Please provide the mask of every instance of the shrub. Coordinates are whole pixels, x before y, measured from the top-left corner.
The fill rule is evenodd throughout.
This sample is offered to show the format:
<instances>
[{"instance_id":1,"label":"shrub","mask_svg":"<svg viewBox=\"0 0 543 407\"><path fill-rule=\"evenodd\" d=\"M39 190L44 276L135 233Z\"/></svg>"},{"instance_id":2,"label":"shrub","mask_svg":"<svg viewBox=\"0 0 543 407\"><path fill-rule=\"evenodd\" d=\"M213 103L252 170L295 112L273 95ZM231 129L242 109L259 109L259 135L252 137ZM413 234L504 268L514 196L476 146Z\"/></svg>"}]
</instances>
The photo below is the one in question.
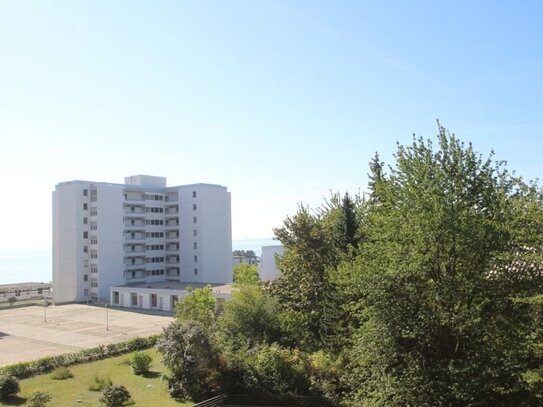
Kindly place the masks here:
<instances>
[{"instance_id":1,"label":"shrub","mask_svg":"<svg viewBox=\"0 0 543 407\"><path fill-rule=\"evenodd\" d=\"M6 366L0 369L0 374L3 373L21 379L27 378L37 374L48 372L60 366L70 366L76 364L99 360L109 357L134 351L146 349L155 345L159 337L158 334L143 338L134 338L128 341L108 345L66 354L56 356L46 357L30 362L24 362Z\"/></svg>"},{"instance_id":2,"label":"shrub","mask_svg":"<svg viewBox=\"0 0 543 407\"><path fill-rule=\"evenodd\" d=\"M100 399L100 403L106 407L119 407L126 403L130 398L130 394L128 390L124 386L120 385L121 386L110 385L105 388Z\"/></svg>"},{"instance_id":3,"label":"shrub","mask_svg":"<svg viewBox=\"0 0 543 407\"><path fill-rule=\"evenodd\" d=\"M0 374L0 400L6 399L8 397L17 393L20 389L18 380L16 377L4 374Z\"/></svg>"},{"instance_id":4,"label":"shrub","mask_svg":"<svg viewBox=\"0 0 543 407\"><path fill-rule=\"evenodd\" d=\"M214 347L208 331L203 325L195 321L184 321L182 322L174 322L164 329L163 334L157 345L158 350L162 353L164 365L170 369L171 375L167 378L170 395L178 400L191 399L195 401L202 400L216 393L218 389L218 382L217 378L218 354Z\"/></svg>"},{"instance_id":5,"label":"shrub","mask_svg":"<svg viewBox=\"0 0 543 407\"><path fill-rule=\"evenodd\" d=\"M59 367L55 369L51 375L51 378L55 380L63 380L68 379L73 377L73 375L70 370L65 367Z\"/></svg>"},{"instance_id":6,"label":"shrub","mask_svg":"<svg viewBox=\"0 0 543 407\"><path fill-rule=\"evenodd\" d=\"M132 367L134 374L138 375L143 374L149 372L150 366L152 361L152 357L142 352L135 352L132 357L130 363Z\"/></svg>"},{"instance_id":7,"label":"shrub","mask_svg":"<svg viewBox=\"0 0 543 407\"><path fill-rule=\"evenodd\" d=\"M105 388L112 385L112 383L111 379L107 376L103 378L97 375L93 376L93 380L89 386L89 391L101 391Z\"/></svg>"},{"instance_id":8,"label":"shrub","mask_svg":"<svg viewBox=\"0 0 543 407\"><path fill-rule=\"evenodd\" d=\"M27 400L28 406L31 407L45 407L47 403L51 400L51 396L48 392L40 391L36 391L31 394Z\"/></svg>"}]
</instances>

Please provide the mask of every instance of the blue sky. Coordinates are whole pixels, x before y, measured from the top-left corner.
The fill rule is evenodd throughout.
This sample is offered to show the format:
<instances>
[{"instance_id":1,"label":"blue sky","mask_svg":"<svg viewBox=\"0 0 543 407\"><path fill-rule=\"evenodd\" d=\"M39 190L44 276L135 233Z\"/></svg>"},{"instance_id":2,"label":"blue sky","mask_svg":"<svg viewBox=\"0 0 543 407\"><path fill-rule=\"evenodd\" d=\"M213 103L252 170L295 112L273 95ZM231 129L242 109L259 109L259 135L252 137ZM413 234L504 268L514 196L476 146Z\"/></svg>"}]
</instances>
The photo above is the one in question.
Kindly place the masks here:
<instances>
[{"instance_id":1,"label":"blue sky","mask_svg":"<svg viewBox=\"0 0 543 407\"><path fill-rule=\"evenodd\" d=\"M121 183L124 176L142 173L166 176L170 185L198 182L222 183L232 191L234 239L269 237L286 215L294 213L299 202L318 206L331 190L355 192L366 187L368 162L376 150L390 163L397 141L408 144L413 133L432 138L436 132L436 119L482 153L495 149L497 158L508 160L510 168L530 179L539 177L542 146L543 39L542 2L450 1L371 2L327 1L48 1L0 0L0 170L2 184L0 248L49 247L51 230L51 193L56 183L74 178Z\"/></svg>"}]
</instances>

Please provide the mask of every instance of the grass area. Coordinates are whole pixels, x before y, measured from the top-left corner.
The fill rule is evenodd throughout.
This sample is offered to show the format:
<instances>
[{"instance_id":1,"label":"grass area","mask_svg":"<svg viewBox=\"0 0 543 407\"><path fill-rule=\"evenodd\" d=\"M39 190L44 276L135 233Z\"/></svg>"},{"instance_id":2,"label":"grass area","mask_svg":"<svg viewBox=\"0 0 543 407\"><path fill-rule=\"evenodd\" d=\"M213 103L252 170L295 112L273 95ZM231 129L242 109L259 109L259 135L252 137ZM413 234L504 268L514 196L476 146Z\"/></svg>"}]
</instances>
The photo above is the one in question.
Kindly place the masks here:
<instances>
[{"instance_id":1,"label":"grass area","mask_svg":"<svg viewBox=\"0 0 543 407\"><path fill-rule=\"evenodd\" d=\"M162 380L160 376L166 369L161 362L161 355L154 349L143 351L153 358L151 372L145 376L135 376L128 362L132 354L128 354L104 360L68 367L75 377L64 380L55 380L51 378L51 374L44 374L20 381L21 391L18 396L4 402L0 405L24 405L26 397L35 391L47 391L51 394L52 399L48 406L60 406L64 407L77 406L99 406L100 392L89 391L88 388L95 375L103 376L109 376L113 384L126 386L129 391L135 406L154 406L167 407L172 406L181 407L192 406L193 403L179 403L168 396L166 382Z\"/></svg>"}]
</instances>

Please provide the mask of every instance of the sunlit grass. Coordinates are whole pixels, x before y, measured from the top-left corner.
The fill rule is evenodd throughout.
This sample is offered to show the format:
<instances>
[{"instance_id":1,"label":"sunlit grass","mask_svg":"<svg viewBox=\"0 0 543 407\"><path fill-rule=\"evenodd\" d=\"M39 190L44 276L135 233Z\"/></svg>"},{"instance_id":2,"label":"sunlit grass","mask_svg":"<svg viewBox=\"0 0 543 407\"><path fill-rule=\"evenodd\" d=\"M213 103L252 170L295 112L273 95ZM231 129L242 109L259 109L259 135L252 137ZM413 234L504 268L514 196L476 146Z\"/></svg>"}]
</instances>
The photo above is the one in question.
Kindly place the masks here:
<instances>
[{"instance_id":1,"label":"sunlit grass","mask_svg":"<svg viewBox=\"0 0 543 407\"><path fill-rule=\"evenodd\" d=\"M48 391L53 398L47 407L60 406L64 407L77 406L99 406L100 392L89 391L89 386L96 374L102 378L108 376L115 385L124 385L129 391L135 406L158 406L162 407L175 406L191 406L193 403L179 403L169 397L167 390L166 382L161 379L161 374L167 370L161 363L161 355L154 349L143 351L153 358L150 374L138 376L133 373L131 367L128 363L133 353L104 360L73 366L69 368L74 377L66 380L54 380L49 373L20 381L21 390L17 397L3 403L1 405L24 405L24 399L35 391Z\"/></svg>"}]
</instances>

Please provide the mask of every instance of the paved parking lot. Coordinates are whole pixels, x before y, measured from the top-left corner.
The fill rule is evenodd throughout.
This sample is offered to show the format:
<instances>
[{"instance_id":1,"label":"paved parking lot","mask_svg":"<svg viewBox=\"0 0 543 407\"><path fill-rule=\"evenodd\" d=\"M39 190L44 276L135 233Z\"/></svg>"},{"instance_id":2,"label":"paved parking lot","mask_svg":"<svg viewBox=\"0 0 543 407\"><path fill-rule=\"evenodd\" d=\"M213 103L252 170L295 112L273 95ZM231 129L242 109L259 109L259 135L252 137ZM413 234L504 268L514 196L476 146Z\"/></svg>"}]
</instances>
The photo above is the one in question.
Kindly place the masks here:
<instances>
[{"instance_id":1,"label":"paved parking lot","mask_svg":"<svg viewBox=\"0 0 543 407\"><path fill-rule=\"evenodd\" d=\"M127 340L132 337L149 335L161 332L163 327L169 324L172 320L171 316L145 314L126 310L111 308L106 312L106 308L77 304L49 306L46 311L46 322L44 322L44 308L40 306L34 306L0 310L0 366L31 360L46 356L81 350L103 344ZM109 323L109 330L106 330L107 319Z\"/></svg>"}]
</instances>

